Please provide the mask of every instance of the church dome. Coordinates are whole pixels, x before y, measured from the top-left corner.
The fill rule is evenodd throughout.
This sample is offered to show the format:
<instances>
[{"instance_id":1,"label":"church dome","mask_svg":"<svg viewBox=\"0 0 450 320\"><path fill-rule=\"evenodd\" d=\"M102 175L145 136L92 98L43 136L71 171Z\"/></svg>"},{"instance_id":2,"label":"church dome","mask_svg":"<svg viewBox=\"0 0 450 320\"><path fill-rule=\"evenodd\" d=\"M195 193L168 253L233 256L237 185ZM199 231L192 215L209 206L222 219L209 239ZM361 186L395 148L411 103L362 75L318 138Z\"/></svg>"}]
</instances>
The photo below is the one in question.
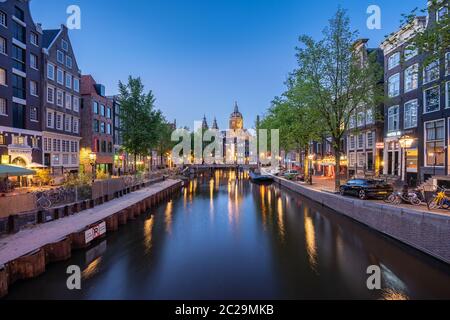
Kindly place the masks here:
<instances>
[{"instance_id":1,"label":"church dome","mask_svg":"<svg viewBox=\"0 0 450 320\"><path fill-rule=\"evenodd\" d=\"M236 130L243 129L243 115L240 113L239 108L237 102L235 103L234 112L231 114L230 119L230 123L229 128L233 130Z\"/></svg>"}]
</instances>

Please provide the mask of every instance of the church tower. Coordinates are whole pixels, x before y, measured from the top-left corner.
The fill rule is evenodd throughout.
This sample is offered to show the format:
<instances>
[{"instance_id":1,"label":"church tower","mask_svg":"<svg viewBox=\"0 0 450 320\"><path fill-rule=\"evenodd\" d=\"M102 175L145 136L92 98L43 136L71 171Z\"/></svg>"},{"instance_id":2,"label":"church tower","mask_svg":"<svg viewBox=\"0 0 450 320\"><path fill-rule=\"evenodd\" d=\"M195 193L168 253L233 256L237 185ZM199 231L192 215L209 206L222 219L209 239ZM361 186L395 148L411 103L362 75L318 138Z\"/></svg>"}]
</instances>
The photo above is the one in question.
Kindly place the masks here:
<instances>
[{"instance_id":1,"label":"church tower","mask_svg":"<svg viewBox=\"0 0 450 320\"><path fill-rule=\"evenodd\" d=\"M219 129L216 118L214 118L213 125L212 124L212 129L216 130L220 130Z\"/></svg>"},{"instance_id":2,"label":"church tower","mask_svg":"<svg viewBox=\"0 0 450 320\"><path fill-rule=\"evenodd\" d=\"M204 130L208 130L209 128L206 117L206 115L205 115L202 122L202 129Z\"/></svg>"},{"instance_id":3,"label":"church tower","mask_svg":"<svg viewBox=\"0 0 450 320\"><path fill-rule=\"evenodd\" d=\"M239 112L239 108L237 102L235 103L234 112L230 115L229 128L232 130L236 130L243 129L244 127L243 117L241 113Z\"/></svg>"}]
</instances>

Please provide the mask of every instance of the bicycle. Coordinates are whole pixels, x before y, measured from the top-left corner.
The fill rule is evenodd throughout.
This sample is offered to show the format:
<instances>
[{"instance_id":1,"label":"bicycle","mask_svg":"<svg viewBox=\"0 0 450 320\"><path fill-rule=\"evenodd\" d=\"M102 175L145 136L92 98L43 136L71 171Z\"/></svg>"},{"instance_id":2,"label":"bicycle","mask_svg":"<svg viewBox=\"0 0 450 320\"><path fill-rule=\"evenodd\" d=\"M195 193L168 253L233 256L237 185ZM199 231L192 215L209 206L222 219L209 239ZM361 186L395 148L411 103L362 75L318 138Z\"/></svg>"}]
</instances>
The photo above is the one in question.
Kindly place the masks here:
<instances>
[{"instance_id":1,"label":"bicycle","mask_svg":"<svg viewBox=\"0 0 450 320\"><path fill-rule=\"evenodd\" d=\"M44 191L38 191L34 193L34 195L36 199L37 208L47 210L51 208L52 207L52 203L48 196L48 194Z\"/></svg>"},{"instance_id":2,"label":"bicycle","mask_svg":"<svg viewBox=\"0 0 450 320\"><path fill-rule=\"evenodd\" d=\"M443 187L437 187L437 192L431 200L427 203L428 209L438 209L436 208L443 209L449 209L450 207L450 198L446 196L447 189Z\"/></svg>"}]
</instances>

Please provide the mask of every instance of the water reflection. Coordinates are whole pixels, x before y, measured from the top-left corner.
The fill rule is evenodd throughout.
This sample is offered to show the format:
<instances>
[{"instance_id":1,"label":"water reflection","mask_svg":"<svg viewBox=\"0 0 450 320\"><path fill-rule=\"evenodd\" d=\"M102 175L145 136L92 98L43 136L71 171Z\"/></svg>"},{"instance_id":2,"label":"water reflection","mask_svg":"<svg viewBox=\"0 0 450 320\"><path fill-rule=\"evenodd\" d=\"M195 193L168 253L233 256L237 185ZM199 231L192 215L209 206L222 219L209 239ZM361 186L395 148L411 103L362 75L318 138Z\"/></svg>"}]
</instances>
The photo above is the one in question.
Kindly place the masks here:
<instances>
[{"instance_id":1,"label":"water reflection","mask_svg":"<svg viewBox=\"0 0 450 320\"><path fill-rule=\"evenodd\" d=\"M12 286L10 298L127 299L372 299L450 298L450 272L449 267L396 242L387 239L357 223L319 205L274 185L268 186L251 184L245 173L232 171L217 171L207 173L188 183L179 196L133 221L107 237L107 244L88 260L76 253L71 260L61 264L51 265L51 270L39 278ZM79 264L83 269L83 288L96 288L72 292L65 290L66 265ZM371 265L379 265L382 271L382 290L367 290L367 268Z\"/></svg>"},{"instance_id":2,"label":"water reflection","mask_svg":"<svg viewBox=\"0 0 450 320\"><path fill-rule=\"evenodd\" d=\"M309 211L305 206L304 211L304 227L305 231L306 249L308 256L308 258L311 269L317 272L317 253L316 238L314 226L313 221L309 214Z\"/></svg>"},{"instance_id":3,"label":"water reflection","mask_svg":"<svg viewBox=\"0 0 450 320\"><path fill-rule=\"evenodd\" d=\"M155 220L154 216L152 216L144 222L144 243L145 253L147 254L151 251L152 247L152 241L153 235L152 235L154 224L154 220Z\"/></svg>"}]
</instances>

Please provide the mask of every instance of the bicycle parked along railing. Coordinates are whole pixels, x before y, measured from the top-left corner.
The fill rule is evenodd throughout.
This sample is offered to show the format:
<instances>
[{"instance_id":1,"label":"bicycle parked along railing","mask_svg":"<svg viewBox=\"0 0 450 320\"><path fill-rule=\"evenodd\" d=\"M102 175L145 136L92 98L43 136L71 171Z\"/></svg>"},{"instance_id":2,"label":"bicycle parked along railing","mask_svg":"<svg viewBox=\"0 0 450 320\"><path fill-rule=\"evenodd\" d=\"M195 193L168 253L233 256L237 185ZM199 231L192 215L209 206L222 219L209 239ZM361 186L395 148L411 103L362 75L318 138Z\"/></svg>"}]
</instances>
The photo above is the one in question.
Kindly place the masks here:
<instances>
[{"instance_id":1,"label":"bicycle parked along railing","mask_svg":"<svg viewBox=\"0 0 450 320\"><path fill-rule=\"evenodd\" d=\"M437 186L437 189L435 193L428 203L427 202L428 209L449 209L450 207L450 199L447 195L447 193L450 189L446 189L445 187L441 186Z\"/></svg>"}]
</instances>

